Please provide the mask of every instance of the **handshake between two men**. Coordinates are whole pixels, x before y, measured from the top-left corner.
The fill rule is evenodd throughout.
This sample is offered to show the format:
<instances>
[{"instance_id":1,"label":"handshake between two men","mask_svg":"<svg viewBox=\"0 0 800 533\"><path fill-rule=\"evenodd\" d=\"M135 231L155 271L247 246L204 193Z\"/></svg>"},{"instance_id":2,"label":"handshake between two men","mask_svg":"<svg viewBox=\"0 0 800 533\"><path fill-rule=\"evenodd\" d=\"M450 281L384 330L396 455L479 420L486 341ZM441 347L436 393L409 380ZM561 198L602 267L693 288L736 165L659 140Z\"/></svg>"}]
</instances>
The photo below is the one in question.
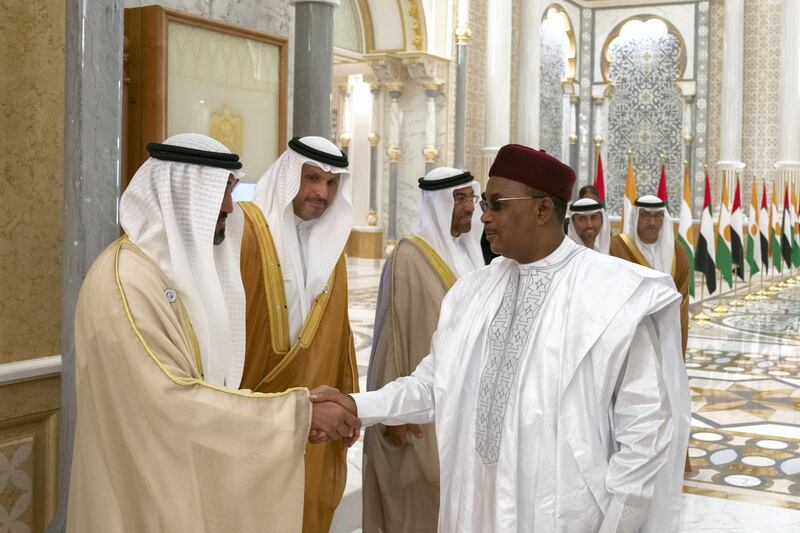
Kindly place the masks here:
<instances>
[{"instance_id":1,"label":"handshake between two men","mask_svg":"<svg viewBox=\"0 0 800 533\"><path fill-rule=\"evenodd\" d=\"M356 405L354 400L349 396L332 387L324 385L311 391L311 399L313 406L312 424L309 436L309 440L312 444L323 443L340 439L349 448L359 439L361 423L356 414Z\"/></svg>"}]
</instances>

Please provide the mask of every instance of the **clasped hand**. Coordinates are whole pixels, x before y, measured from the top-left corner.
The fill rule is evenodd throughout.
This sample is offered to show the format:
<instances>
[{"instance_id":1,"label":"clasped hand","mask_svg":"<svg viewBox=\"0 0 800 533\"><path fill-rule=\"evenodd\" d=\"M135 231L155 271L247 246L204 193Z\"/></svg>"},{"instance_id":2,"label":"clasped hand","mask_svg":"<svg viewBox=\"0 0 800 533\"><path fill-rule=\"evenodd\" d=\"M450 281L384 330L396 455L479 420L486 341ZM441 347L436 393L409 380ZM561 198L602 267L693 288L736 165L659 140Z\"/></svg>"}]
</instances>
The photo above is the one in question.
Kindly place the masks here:
<instances>
[{"instance_id":1,"label":"clasped hand","mask_svg":"<svg viewBox=\"0 0 800 533\"><path fill-rule=\"evenodd\" d=\"M311 391L311 399L313 407L312 421L309 441L314 444L328 442L340 439L348 447L352 446L359 438L361 424L356 415L356 406L354 400L349 396L332 387L326 386L321 386Z\"/></svg>"}]
</instances>

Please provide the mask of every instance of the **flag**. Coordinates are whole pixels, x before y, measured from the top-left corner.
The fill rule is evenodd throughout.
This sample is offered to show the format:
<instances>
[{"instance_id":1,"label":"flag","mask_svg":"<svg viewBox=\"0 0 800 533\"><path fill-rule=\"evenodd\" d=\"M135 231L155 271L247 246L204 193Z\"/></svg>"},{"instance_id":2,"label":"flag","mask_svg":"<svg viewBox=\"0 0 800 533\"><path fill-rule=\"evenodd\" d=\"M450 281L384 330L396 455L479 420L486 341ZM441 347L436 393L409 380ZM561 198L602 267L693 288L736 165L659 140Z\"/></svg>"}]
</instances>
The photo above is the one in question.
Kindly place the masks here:
<instances>
[{"instance_id":1,"label":"flag","mask_svg":"<svg viewBox=\"0 0 800 533\"><path fill-rule=\"evenodd\" d=\"M739 178L737 174L735 191L731 216L731 233L730 235L732 262L734 266L734 272L740 279L744 280L744 270L745 270L743 245L744 241L743 236L743 215L741 207L741 198Z\"/></svg>"},{"instance_id":2,"label":"flag","mask_svg":"<svg viewBox=\"0 0 800 533\"><path fill-rule=\"evenodd\" d=\"M598 152L597 171L594 186L597 189L599 198L598 197L598 201L602 204L604 204L605 195L604 188L604 179L602 161L600 152L599 154Z\"/></svg>"},{"instance_id":3,"label":"flag","mask_svg":"<svg viewBox=\"0 0 800 533\"><path fill-rule=\"evenodd\" d=\"M678 241L685 251L688 260L689 270L689 294L694 297L695 294L694 256L693 249L693 223L691 213L691 198L690 183L688 171L688 164L684 162L683 197L681 207L679 225Z\"/></svg>"},{"instance_id":4,"label":"flag","mask_svg":"<svg viewBox=\"0 0 800 533\"><path fill-rule=\"evenodd\" d=\"M695 268L704 273L709 293L713 294L716 289L716 276L714 258L714 228L711 199L710 184L707 173L705 179L704 207L702 212L700 233L695 246Z\"/></svg>"},{"instance_id":5,"label":"flag","mask_svg":"<svg viewBox=\"0 0 800 533\"><path fill-rule=\"evenodd\" d=\"M771 202L770 211L770 252L772 259L773 269L780 273L782 271L781 254L781 248L780 237L781 233L780 220L777 201L777 182L773 181Z\"/></svg>"},{"instance_id":6,"label":"flag","mask_svg":"<svg viewBox=\"0 0 800 533\"><path fill-rule=\"evenodd\" d=\"M657 195L659 199L665 202L668 200L667 187L664 163L662 158L661 167L661 172Z\"/></svg>"},{"instance_id":7,"label":"flag","mask_svg":"<svg viewBox=\"0 0 800 533\"><path fill-rule=\"evenodd\" d=\"M800 191L797 190L799 185L796 180L793 190L791 216L793 221L792 226L794 239L792 245L792 262L794 267L800 266L800 218L798 215L798 195Z\"/></svg>"},{"instance_id":8,"label":"flag","mask_svg":"<svg viewBox=\"0 0 800 533\"><path fill-rule=\"evenodd\" d=\"M770 264L769 260L770 256L769 244L770 224L769 215L767 207L767 199L766 178L763 183L763 189L761 205L758 218L759 235L761 256L761 263L766 272Z\"/></svg>"},{"instance_id":9,"label":"flag","mask_svg":"<svg viewBox=\"0 0 800 533\"><path fill-rule=\"evenodd\" d=\"M635 174L630 154L629 153L626 177L622 218L622 224L623 232L625 227L624 222L629 216L634 203L638 197L637 192L635 178Z\"/></svg>"},{"instance_id":10,"label":"flag","mask_svg":"<svg viewBox=\"0 0 800 533\"><path fill-rule=\"evenodd\" d=\"M731 220L730 211L728 206L729 200L727 179L723 179L723 184L719 219L716 238L716 250L715 261L723 279L727 282L729 288L732 287L732 266L731 243Z\"/></svg>"},{"instance_id":11,"label":"flag","mask_svg":"<svg viewBox=\"0 0 800 533\"><path fill-rule=\"evenodd\" d=\"M761 242L759 229L757 180L754 176L751 186L751 199L748 217L748 225L746 259L750 272L750 278L752 279L753 275L760 271L759 261L762 259Z\"/></svg>"},{"instance_id":12,"label":"flag","mask_svg":"<svg viewBox=\"0 0 800 533\"><path fill-rule=\"evenodd\" d=\"M780 236L781 242L781 254L788 268L791 268L792 264L792 254L793 232L791 216L791 207L789 199L789 187L787 183L784 189L784 200L782 212L781 223L782 232Z\"/></svg>"}]
</instances>

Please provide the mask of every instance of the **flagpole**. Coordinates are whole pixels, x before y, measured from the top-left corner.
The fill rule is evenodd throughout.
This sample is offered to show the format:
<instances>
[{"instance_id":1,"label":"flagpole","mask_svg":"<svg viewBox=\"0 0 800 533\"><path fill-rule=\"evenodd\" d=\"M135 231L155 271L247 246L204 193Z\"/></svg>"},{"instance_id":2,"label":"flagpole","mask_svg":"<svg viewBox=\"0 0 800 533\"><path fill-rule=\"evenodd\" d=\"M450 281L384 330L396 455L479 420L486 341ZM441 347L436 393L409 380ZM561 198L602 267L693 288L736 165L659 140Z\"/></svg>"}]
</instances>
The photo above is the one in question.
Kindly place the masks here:
<instances>
[{"instance_id":1,"label":"flagpole","mask_svg":"<svg viewBox=\"0 0 800 533\"><path fill-rule=\"evenodd\" d=\"M693 317L694 320L701 321L706 321L710 320L710 317L704 313L704 291L706 283L706 276L703 272L703 279L701 285L700 311L700 312Z\"/></svg>"},{"instance_id":2,"label":"flagpole","mask_svg":"<svg viewBox=\"0 0 800 533\"><path fill-rule=\"evenodd\" d=\"M722 283L724 280L721 274L721 271L716 267L716 272L720 274L719 277L720 283L719 288L720 286L720 297L719 304L711 310L717 314L727 314L728 310L722 303Z\"/></svg>"}]
</instances>

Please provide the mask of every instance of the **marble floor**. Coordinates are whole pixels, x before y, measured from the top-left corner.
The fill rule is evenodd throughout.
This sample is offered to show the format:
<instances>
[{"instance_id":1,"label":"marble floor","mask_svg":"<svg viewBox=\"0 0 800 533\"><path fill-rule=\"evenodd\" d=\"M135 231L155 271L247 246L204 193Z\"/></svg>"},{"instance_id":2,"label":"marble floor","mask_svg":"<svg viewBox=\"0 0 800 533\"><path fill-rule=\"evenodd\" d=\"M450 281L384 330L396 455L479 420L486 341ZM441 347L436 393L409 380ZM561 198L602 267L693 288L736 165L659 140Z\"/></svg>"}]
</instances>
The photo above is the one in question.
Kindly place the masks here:
<instances>
[{"instance_id":1,"label":"marble floor","mask_svg":"<svg viewBox=\"0 0 800 533\"><path fill-rule=\"evenodd\" d=\"M692 305L692 317L702 313L708 320L691 320L686 362L690 381L693 410L689 450L693 472L686 474L684 485L684 508L681 521L683 532L800 532L800 283L777 287L780 277L744 284ZM348 260L351 323L355 338L361 386L364 390L372 339L372 329L382 261L352 259ZM361 532L361 464L362 448L360 440L348 453L348 478L344 497L335 515L332 533ZM762 287L775 289L754 299L746 297Z\"/></svg>"}]
</instances>

